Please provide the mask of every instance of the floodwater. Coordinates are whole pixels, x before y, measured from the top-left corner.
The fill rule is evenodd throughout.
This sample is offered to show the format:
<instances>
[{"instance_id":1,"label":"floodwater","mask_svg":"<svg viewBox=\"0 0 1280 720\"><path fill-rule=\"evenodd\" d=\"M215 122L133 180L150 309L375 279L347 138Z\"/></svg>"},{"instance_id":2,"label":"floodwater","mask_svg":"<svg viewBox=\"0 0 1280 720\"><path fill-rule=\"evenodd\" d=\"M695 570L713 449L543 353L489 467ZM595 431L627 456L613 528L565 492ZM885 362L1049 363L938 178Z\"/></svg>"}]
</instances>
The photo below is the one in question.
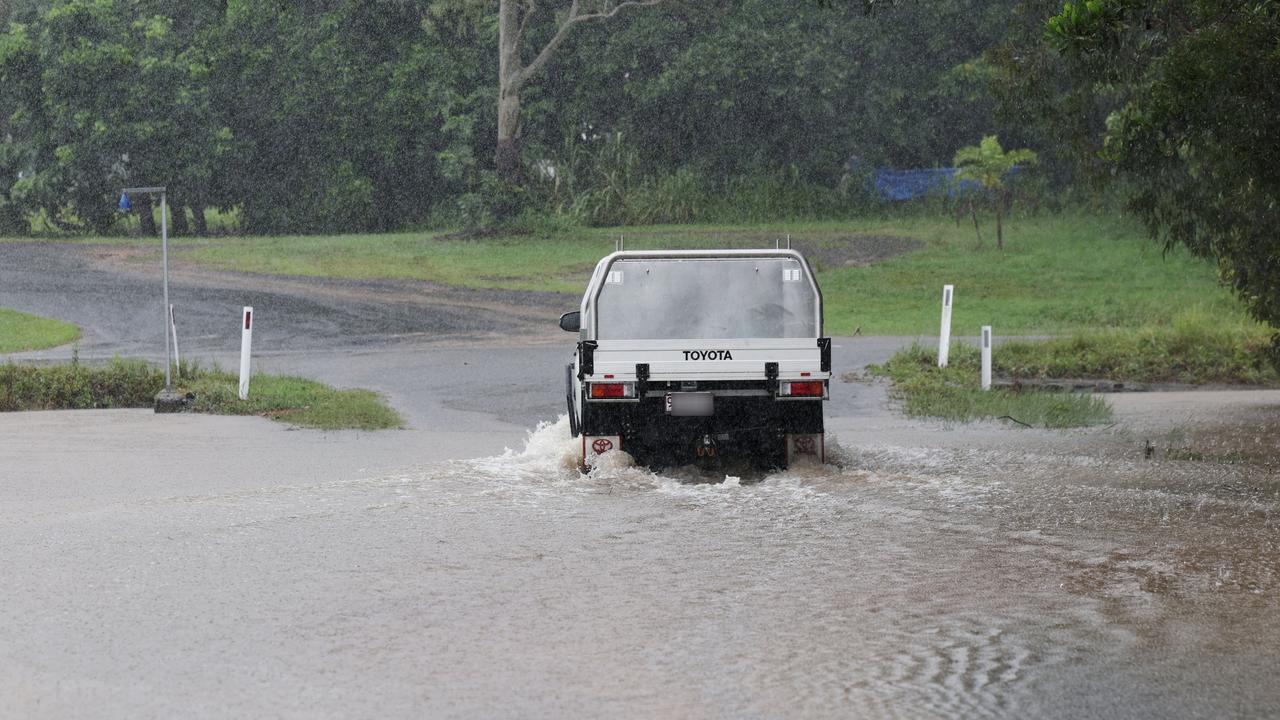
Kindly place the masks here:
<instances>
[{"instance_id":1,"label":"floodwater","mask_svg":"<svg viewBox=\"0 0 1280 720\"><path fill-rule=\"evenodd\" d=\"M586 477L577 476L562 422L536 432L525 452L467 467L494 496L557 514L580 540L599 537L562 560L583 584L604 586L608 607L583 607L578 633L610 633L619 624L649 626L645 671L658 672L662 710L734 717L859 716L910 717L1124 717L1265 716L1280 713L1280 614L1280 483L1266 470L977 450L835 448L834 463L753 479L687 470L666 477L633 467L623 454Z\"/></svg>"},{"instance_id":2,"label":"floodwater","mask_svg":"<svg viewBox=\"0 0 1280 720\"><path fill-rule=\"evenodd\" d=\"M393 476L238 492L187 495L18 519L0 529L8 575L32 585L22 594L7 590L0 659L0 704L33 716L550 717L976 717L1266 717L1280 714L1280 485L1269 467L1001 449L835 448L833 463L759 477L681 471L657 476L616 453L588 476L574 470L574 446L564 419L531 432L527 447L496 457L428 466Z\"/></svg>"}]
</instances>

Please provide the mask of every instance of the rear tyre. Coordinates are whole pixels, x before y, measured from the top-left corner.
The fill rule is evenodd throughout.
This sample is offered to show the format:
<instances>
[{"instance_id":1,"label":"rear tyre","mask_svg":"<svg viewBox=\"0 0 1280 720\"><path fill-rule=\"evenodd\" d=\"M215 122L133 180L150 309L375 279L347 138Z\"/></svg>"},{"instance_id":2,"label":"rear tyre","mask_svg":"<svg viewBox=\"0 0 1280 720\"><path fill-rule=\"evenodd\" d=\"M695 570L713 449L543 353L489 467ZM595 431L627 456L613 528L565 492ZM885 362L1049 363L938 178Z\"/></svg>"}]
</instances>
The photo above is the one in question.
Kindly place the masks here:
<instances>
[{"instance_id":1,"label":"rear tyre","mask_svg":"<svg viewBox=\"0 0 1280 720\"><path fill-rule=\"evenodd\" d=\"M566 367L566 397L567 409L571 433L571 437L579 437L581 426L577 417L574 399L574 380L573 365L569 363Z\"/></svg>"},{"instance_id":2,"label":"rear tyre","mask_svg":"<svg viewBox=\"0 0 1280 720\"><path fill-rule=\"evenodd\" d=\"M757 470L768 472L778 471L787 469L786 456L786 444L784 435L779 435L761 438L758 452L753 456L753 464Z\"/></svg>"}]
</instances>

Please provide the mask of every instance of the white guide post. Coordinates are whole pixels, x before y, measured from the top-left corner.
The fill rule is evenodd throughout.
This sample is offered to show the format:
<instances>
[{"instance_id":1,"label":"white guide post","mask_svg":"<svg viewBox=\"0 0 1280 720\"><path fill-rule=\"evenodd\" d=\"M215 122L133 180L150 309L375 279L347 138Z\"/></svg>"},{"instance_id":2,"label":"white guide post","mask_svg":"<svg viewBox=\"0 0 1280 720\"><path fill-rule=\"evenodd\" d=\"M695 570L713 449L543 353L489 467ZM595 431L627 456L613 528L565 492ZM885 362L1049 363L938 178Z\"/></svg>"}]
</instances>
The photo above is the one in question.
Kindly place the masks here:
<instances>
[{"instance_id":1,"label":"white guide post","mask_svg":"<svg viewBox=\"0 0 1280 720\"><path fill-rule=\"evenodd\" d=\"M992 383L992 326L983 326L981 329L981 386L982 390L990 390Z\"/></svg>"},{"instance_id":2,"label":"white guide post","mask_svg":"<svg viewBox=\"0 0 1280 720\"><path fill-rule=\"evenodd\" d=\"M174 305L169 304L169 317L170 333L172 338L173 348L173 360L174 366L180 370L180 359L176 329L176 322Z\"/></svg>"},{"instance_id":3,"label":"white guide post","mask_svg":"<svg viewBox=\"0 0 1280 720\"><path fill-rule=\"evenodd\" d=\"M948 365L954 286L948 284L943 287L941 322L938 356L938 367L944 368Z\"/></svg>"},{"instance_id":4,"label":"white guide post","mask_svg":"<svg viewBox=\"0 0 1280 720\"><path fill-rule=\"evenodd\" d=\"M247 399L249 390L251 349L253 314L253 308L248 306L243 308L242 329L242 338L238 397L241 401Z\"/></svg>"}]
</instances>

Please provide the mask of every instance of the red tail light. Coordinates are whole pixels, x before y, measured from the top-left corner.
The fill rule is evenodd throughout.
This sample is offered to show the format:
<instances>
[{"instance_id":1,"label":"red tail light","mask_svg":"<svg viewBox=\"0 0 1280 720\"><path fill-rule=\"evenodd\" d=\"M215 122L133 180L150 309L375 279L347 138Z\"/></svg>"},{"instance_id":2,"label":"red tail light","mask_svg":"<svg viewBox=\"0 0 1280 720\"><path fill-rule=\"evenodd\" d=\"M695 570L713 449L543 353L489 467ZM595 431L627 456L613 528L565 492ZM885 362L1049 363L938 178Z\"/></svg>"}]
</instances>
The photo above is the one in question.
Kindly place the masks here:
<instances>
[{"instance_id":1,"label":"red tail light","mask_svg":"<svg viewBox=\"0 0 1280 720\"><path fill-rule=\"evenodd\" d=\"M590 397L593 399L603 399L626 398L632 395L631 388L629 383L591 383L590 388Z\"/></svg>"},{"instance_id":2,"label":"red tail light","mask_svg":"<svg viewBox=\"0 0 1280 720\"><path fill-rule=\"evenodd\" d=\"M791 382L786 384L789 386L784 394L792 396L815 397L822 397L824 394L824 383L820 381L806 381L804 382Z\"/></svg>"}]
</instances>

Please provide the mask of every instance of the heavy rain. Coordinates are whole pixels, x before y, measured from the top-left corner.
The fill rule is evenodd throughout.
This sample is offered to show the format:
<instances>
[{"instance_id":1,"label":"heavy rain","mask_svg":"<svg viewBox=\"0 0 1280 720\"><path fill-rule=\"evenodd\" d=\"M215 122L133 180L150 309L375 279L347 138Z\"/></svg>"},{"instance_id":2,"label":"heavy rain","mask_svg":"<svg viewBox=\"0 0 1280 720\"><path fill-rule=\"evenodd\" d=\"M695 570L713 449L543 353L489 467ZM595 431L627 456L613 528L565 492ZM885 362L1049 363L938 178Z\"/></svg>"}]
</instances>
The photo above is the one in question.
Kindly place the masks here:
<instances>
[{"instance_id":1,"label":"heavy rain","mask_svg":"<svg viewBox=\"0 0 1280 720\"><path fill-rule=\"evenodd\" d=\"M1280 208L1280 8L1241 0L840 2L410 0L310 4L152 0L14 0L0 6L0 718L567 718L1258 718L1280 716L1280 339Z\"/></svg>"}]
</instances>

